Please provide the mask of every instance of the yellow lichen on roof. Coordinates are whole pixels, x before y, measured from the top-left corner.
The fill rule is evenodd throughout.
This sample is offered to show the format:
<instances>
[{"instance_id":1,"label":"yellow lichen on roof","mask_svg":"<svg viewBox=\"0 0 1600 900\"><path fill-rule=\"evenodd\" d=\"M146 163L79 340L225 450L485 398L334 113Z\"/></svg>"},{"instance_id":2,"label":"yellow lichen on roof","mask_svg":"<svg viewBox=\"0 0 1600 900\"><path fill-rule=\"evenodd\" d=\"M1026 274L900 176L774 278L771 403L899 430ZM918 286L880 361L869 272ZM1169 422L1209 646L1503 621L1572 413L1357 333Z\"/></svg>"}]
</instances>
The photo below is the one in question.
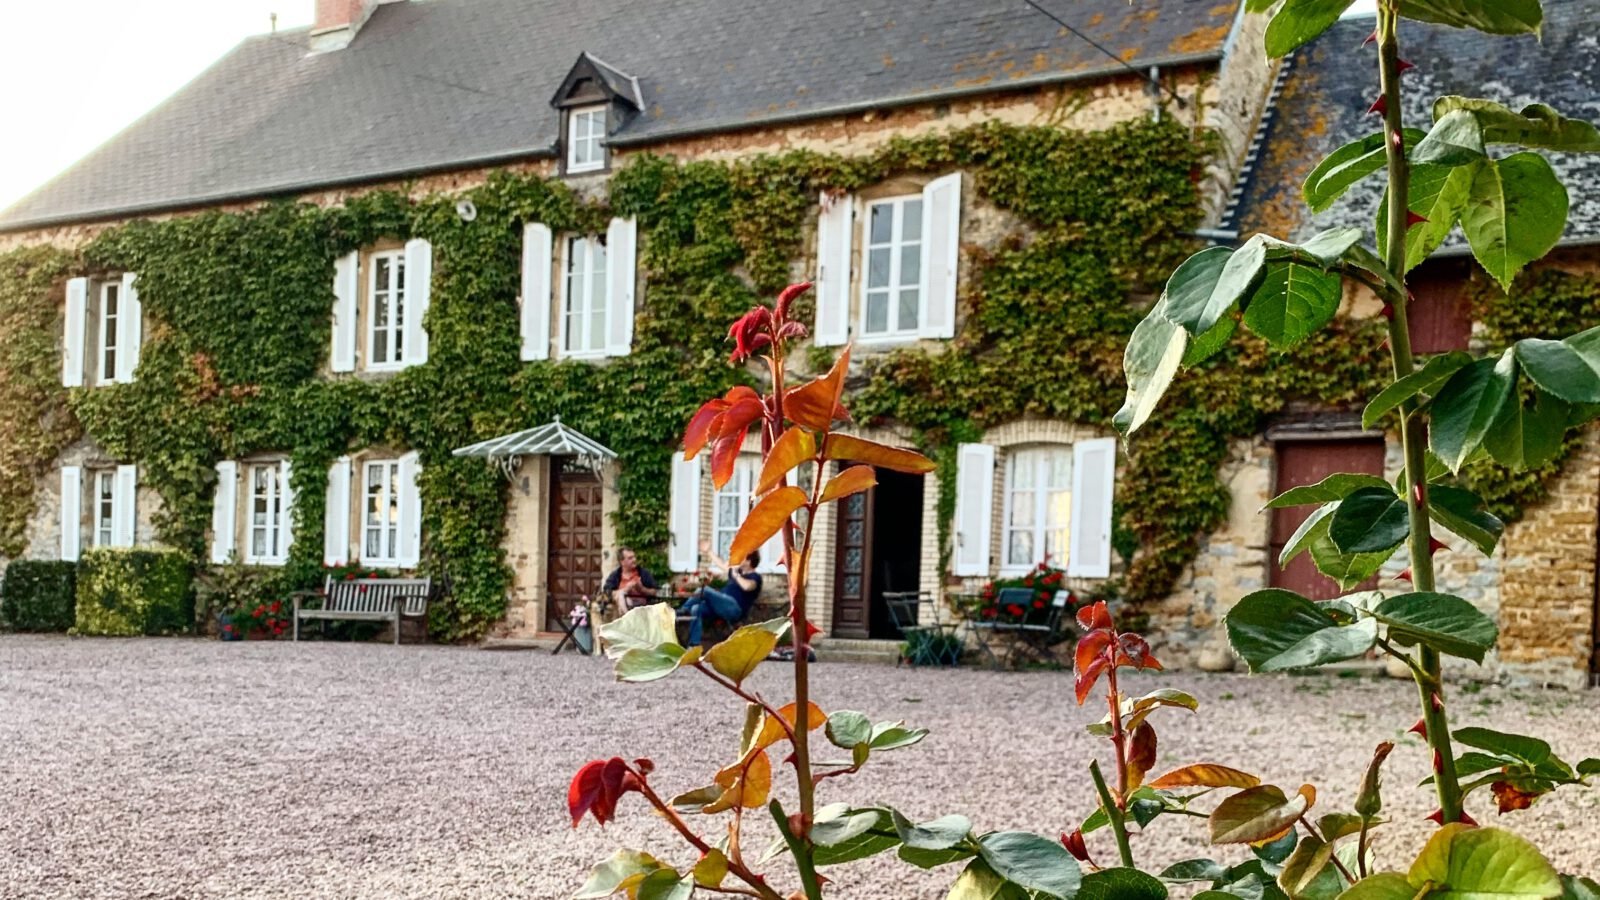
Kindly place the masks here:
<instances>
[{"instance_id":1,"label":"yellow lichen on roof","mask_svg":"<svg viewBox=\"0 0 1600 900\"><path fill-rule=\"evenodd\" d=\"M1086 26L1092 28L1100 26L1104 21L1105 17L1103 12L1097 12L1086 21Z\"/></svg>"},{"instance_id":2,"label":"yellow lichen on roof","mask_svg":"<svg viewBox=\"0 0 1600 900\"><path fill-rule=\"evenodd\" d=\"M1168 46L1169 52L1182 53L1203 52L1215 49L1225 41L1232 24L1224 23L1213 26L1197 28L1177 37Z\"/></svg>"},{"instance_id":3,"label":"yellow lichen on roof","mask_svg":"<svg viewBox=\"0 0 1600 900\"><path fill-rule=\"evenodd\" d=\"M1140 56L1141 51L1141 47L1130 47L1122 50L1119 56L1125 62L1131 62Z\"/></svg>"}]
</instances>

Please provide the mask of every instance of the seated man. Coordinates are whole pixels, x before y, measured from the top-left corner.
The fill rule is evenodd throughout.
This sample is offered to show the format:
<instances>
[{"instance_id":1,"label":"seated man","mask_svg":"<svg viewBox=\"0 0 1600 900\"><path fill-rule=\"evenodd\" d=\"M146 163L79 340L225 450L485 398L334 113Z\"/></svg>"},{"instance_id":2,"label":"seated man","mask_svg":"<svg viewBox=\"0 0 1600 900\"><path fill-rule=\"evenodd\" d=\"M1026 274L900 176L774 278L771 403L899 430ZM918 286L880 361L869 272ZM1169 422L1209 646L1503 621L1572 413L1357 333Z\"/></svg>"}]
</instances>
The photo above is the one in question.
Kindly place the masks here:
<instances>
[{"instance_id":1,"label":"seated man","mask_svg":"<svg viewBox=\"0 0 1600 900\"><path fill-rule=\"evenodd\" d=\"M620 565L607 576L602 587L603 592L614 600L618 611L625 611L633 606L653 599L657 584L650 572L639 565L635 552L630 547L620 547L619 552Z\"/></svg>"},{"instance_id":2,"label":"seated man","mask_svg":"<svg viewBox=\"0 0 1600 900\"><path fill-rule=\"evenodd\" d=\"M709 587L701 587L679 610L681 615L692 617L687 638L688 646L700 645L701 639L706 619L719 619L731 625L736 624L744 619L759 597L762 585L762 576L755 571L760 561L759 551L752 551L736 568L711 553L709 541L701 541L700 551L709 558L714 569L725 571L728 581L722 590Z\"/></svg>"}]
</instances>

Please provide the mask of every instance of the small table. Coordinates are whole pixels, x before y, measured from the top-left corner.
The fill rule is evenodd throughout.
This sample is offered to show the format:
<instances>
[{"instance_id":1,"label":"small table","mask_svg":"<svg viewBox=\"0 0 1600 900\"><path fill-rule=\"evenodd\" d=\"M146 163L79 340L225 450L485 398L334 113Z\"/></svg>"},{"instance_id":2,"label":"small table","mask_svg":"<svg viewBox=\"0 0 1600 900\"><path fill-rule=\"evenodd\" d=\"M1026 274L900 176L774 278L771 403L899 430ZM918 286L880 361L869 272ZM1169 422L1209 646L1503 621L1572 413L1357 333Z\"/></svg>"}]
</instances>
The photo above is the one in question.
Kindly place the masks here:
<instances>
[{"instance_id":1,"label":"small table","mask_svg":"<svg viewBox=\"0 0 1600 900\"><path fill-rule=\"evenodd\" d=\"M550 603L554 619L565 633L552 651L552 655L559 654L568 644L584 655L592 655L598 646L598 617L608 612L612 604L610 597L597 597L593 599L582 597L551 598ZM590 628L591 648L587 649L577 640L576 631L579 626L571 614L578 608L584 608L586 612L584 618L586 625Z\"/></svg>"}]
</instances>

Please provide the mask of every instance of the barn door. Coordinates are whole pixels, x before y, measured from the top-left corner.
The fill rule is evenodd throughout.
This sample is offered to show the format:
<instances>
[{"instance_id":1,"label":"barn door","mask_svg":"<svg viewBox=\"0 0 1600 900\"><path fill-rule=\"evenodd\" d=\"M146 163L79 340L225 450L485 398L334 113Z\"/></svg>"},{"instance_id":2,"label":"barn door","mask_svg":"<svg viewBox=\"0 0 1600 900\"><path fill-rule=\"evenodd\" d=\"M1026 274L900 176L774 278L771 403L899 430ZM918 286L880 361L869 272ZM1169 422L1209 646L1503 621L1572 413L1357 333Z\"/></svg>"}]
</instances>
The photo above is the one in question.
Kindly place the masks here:
<instances>
[{"instance_id":1,"label":"barn door","mask_svg":"<svg viewBox=\"0 0 1600 900\"><path fill-rule=\"evenodd\" d=\"M595 594L604 576L602 535L603 497L602 483L594 473L570 465L564 457L550 457L551 493L547 589L550 602L546 603L546 630L559 631L561 626L554 618L555 610L571 608L556 602Z\"/></svg>"},{"instance_id":2,"label":"barn door","mask_svg":"<svg viewBox=\"0 0 1600 900\"><path fill-rule=\"evenodd\" d=\"M835 585L832 635L836 637L865 639L870 636L871 624L869 611L872 594L872 548L873 514L877 488L853 494L837 503L837 526L835 546Z\"/></svg>"},{"instance_id":3,"label":"barn door","mask_svg":"<svg viewBox=\"0 0 1600 900\"><path fill-rule=\"evenodd\" d=\"M1280 441L1276 445L1276 495L1294 487L1316 483L1337 472L1360 473L1382 476L1386 445L1382 439ZM1270 582L1272 586L1294 591L1314 600L1332 599L1343 594L1336 582L1317 571L1308 553L1299 554L1286 568L1277 563L1282 549L1302 523L1318 507L1311 505L1272 510L1270 541ZM1359 589L1369 589L1377 583L1374 578Z\"/></svg>"}]
</instances>

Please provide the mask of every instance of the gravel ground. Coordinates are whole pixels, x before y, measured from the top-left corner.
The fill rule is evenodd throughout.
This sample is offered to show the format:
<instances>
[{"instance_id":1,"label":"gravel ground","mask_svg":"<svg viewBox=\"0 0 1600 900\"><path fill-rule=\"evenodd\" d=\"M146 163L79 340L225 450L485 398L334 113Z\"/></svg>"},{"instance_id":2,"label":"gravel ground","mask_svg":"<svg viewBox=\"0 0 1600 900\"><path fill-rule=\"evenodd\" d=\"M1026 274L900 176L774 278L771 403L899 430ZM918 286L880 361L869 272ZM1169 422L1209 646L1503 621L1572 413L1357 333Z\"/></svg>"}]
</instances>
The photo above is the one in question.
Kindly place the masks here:
<instances>
[{"instance_id":1,"label":"gravel ground","mask_svg":"<svg viewBox=\"0 0 1600 900\"><path fill-rule=\"evenodd\" d=\"M615 754L654 757L662 793L698 786L732 751L743 712L686 672L650 686L618 685L598 661L567 654L493 653L464 648L328 643L286 644L0 636L0 897L567 897L591 863L623 845L647 847L682 865L693 860L635 797L625 799L618 824L571 829L563 811L565 784L582 761ZM824 663L816 668L816 695L824 709L855 708L933 729L924 744L876 758L858 778L831 782L822 799L889 802L919 819L963 811L983 830L1023 828L1054 834L1092 808L1086 761L1106 749L1081 729L1094 716L1073 706L1065 674L916 670ZM1160 767L1204 759L1250 768L1282 784L1316 783L1325 809L1347 806L1374 744L1395 738L1386 795L1393 820L1378 848L1392 863L1421 844L1430 797L1412 786L1426 771L1427 753L1402 731L1414 721L1413 693L1406 683L1355 679L1171 675L1139 680L1192 691L1203 700L1200 716L1163 716ZM1599 694L1457 690L1458 721L1542 734L1569 758L1600 752ZM1515 819L1565 871L1600 876L1600 791L1566 789ZM841 900L941 898L955 871L920 872L887 858L834 871ZM1135 847L1151 867L1203 853L1199 820L1161 820ZM777 663L757 673L755 687L781 697L787 668ZM773 833L762 817L751 818L745 846L763 848ZM1478 797L1471 812L1485 823L1494 818Z\"/></svg>"}]
</instances>

